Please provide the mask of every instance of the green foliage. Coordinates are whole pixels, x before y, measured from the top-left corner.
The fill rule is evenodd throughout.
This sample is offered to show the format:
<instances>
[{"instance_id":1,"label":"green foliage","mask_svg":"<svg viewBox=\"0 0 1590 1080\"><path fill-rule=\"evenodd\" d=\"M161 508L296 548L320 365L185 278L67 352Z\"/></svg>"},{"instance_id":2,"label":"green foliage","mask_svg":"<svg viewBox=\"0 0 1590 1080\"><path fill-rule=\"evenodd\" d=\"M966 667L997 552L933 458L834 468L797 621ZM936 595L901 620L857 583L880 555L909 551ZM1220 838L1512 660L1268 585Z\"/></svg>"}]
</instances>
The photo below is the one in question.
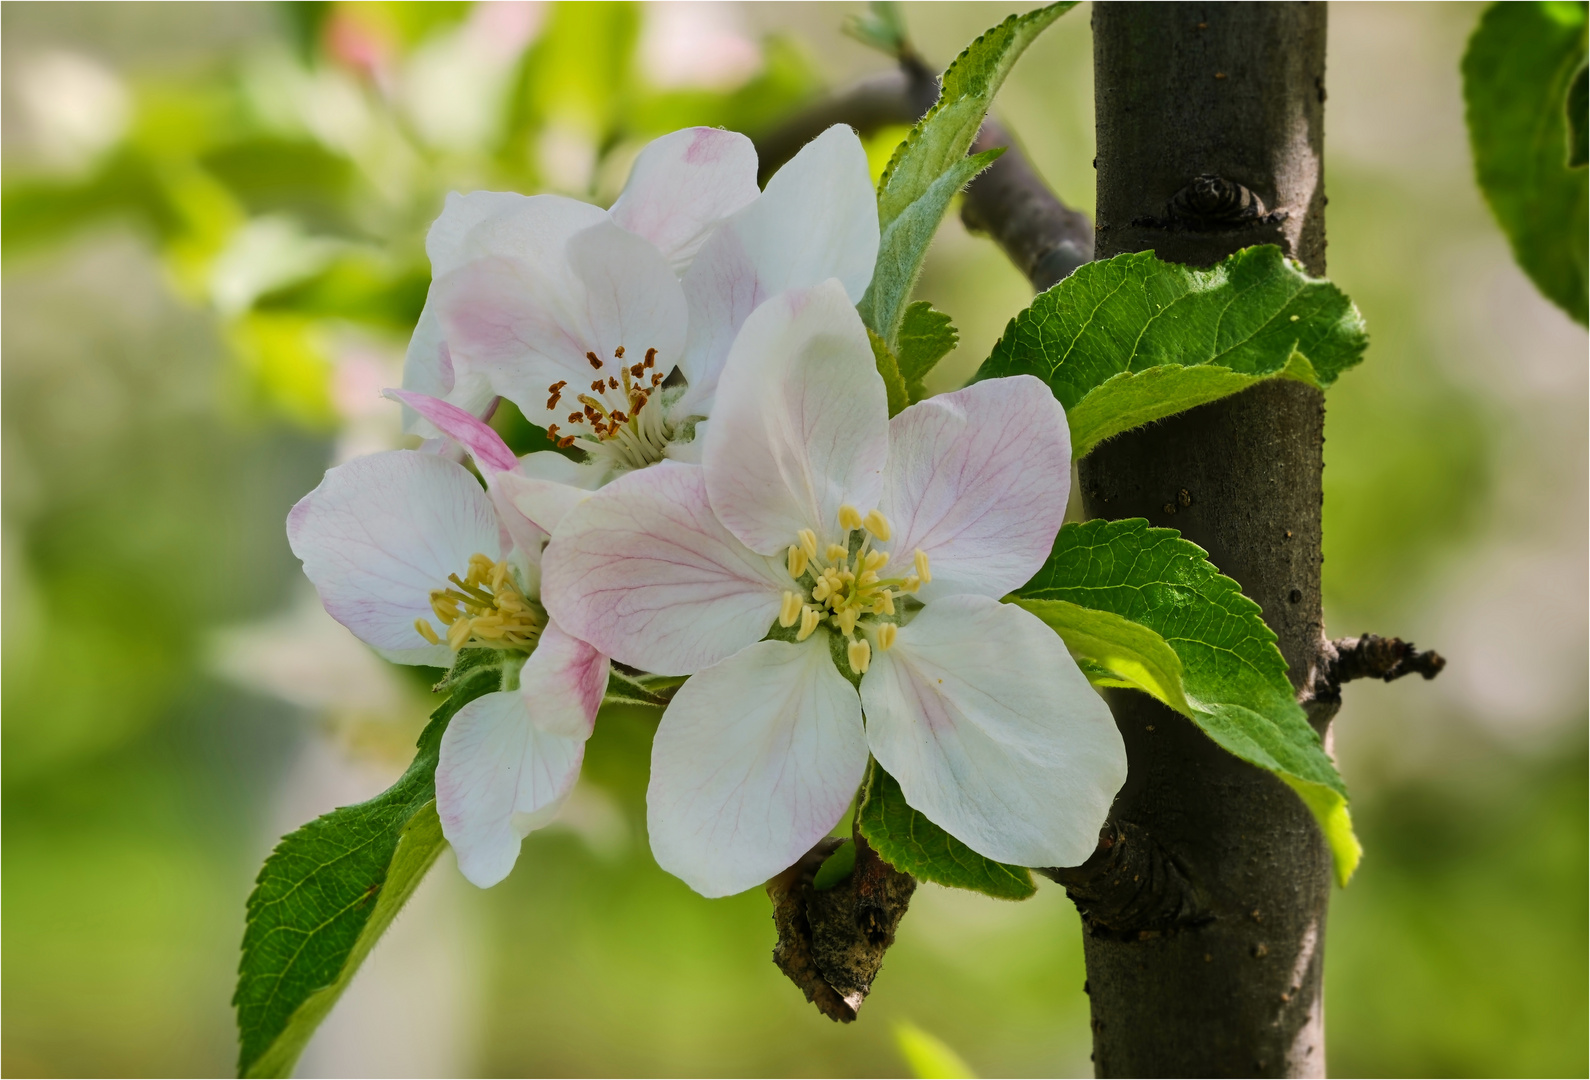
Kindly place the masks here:
<instances>
[{"instance_id":1,"label":"green foliage","mask_svg":"<svg viewBox=\"0 0 1590 1080\"><path fill-rule=\"evenodd\" d=\"M1069 0L1011 17L983 34L964 50L943 74L939 99L896 150L878 185L881 242L874 277L858 307L864 321L892 350L896 349L905 308L919 275L930 242L954 195L1003 152L997 149L966 157L995 94L1018 58L1039 33L1075 5Z\"/></svg>"},{"instance_id":2,"label":"green foliage","mask_svg":"<svg viewBox=\"0 0 1590 1080\"><path fill-rule=\"evenodd\" d=\"M909 305L904 312L898 338L898 365L911 402L919 401L928 396L923 385L925 378L938 363L956 347L960 337L949 316L932 308L928 301L919 301Z\"/></svg>"},{"instance_id":3,"label":"green foliage","mask_svg":"<svg viewBox=\"0 0 1590 1080\"><path fill-rule=\"evenodd\" d=\"M847 16L842 28L845 34L894 58L899 58L907 47L907 34L899 4L885 0L871 0L865 14Z\"/></svg>"},{"instance_id":4,"label":"green foliage","mask_svg":"<svg viewBox=\"0 0 1590 1080\"><path fill-rule=\"evenodd\" d=\"M657 708L665 708L679 687L686 681L684 677L654 675L613 665L603 700L603 705L636 705Z\"/></svg>"},{"instance_id":5,"label":"green foliage","mask_svg":"<svg viewBox=\"0 0 1590 1080\"><path fill-rule=\"evenodd\" d=\"M1345 885L1362 855L1346 807L1346 788L1294 696L1285 664L1258 605L1242 594L1236 582L1218 573L1201 548L1168 529L1152 528L1143 518L1118 521L1097 520L1062 527L1046 566L1012 598L1056 630L1074 653L1114 676L1105 682L1140 689L1187 716L1229 753L1276 774L1299 794L1316 818L1332 849L1338 881Z\"/></svg>"},{"instance_id":6,"label":"green foliage","mask_svg":"<svg viewBox=\"0 0 1590 1080\"><path fill-rule=\"evenodd\" d=\"M975 377L979 379L1030 373L1046 382L1067 410L1075 457L1081 457L1102 440L1141 425L1229 395L1263 379L1285 376L1325 388L1360 359L1368 342L1359 313L1349 299L1329 282L1310 277L1272 245L1244 249L1205 271L1161 261L1150 252L1127 254L1085 265L1046 292L1014 318Z\"/></svg>"},{"instance_id":7,"label":"green foliage","mask_svg":"<svg viewBox=\"0 0 1590 1080\"><path fill-rule=\"evenodd\" d=\"M814 876L813 887L816 891L825 891L834 887L849 877L854 871L857 850L853 841L847 839L826 858Z\"/></svg>"},{"instance_id":8,"label":"green foliage","mask_svg":"<svg viewBox=\"0 0 1590 1080\"><path fill-rule=\"evenodd\" d=\"M1516 260L1543 293L1583 325L1587 320L1587 238L1590 234L1585 146L1586 3L1557 1L1498 3L1487 9L1470 41L1462 65L1468 125L1478 184L1511 244Z\"/></svg>"},{"instance_id":9,"label":"green foliage","mask_svg":"<svg viewBox=\"0 0 1590 1080\"><path fill-rule=\"evenodd\" d=\"M234 1003L239 1017L239 1076L289 1076L306 1043L443 848L444 841L435 808L435 774L441 738L451 717L469 702L501 687L502 655L491 650L465 651L442 686L451 693L422 733L414 762L392 788L367 802L334 810L284 838L263 866L247 906L248 915Z\"/></svg>"},{"instance_id":10,"label":"green foliage","mask_svg":"<svg viewBox=\"0 0 1590 1080\"><path fill-rule=\"evenodd\" d=\"M911 1075L919 1080L953 1080L957 1078L972 1078L976 1076L968 1064L944 1041L908 1021L897 1021L894 1026L896 1045L910 1067Z\"/></svg>"},{"instance_id":11,"label":"green foliage","mask_svg":"<svg viewBox=\"0 0 1590 1080\"><path fill-rule=\"evenodd\" d=\"M911 403L911 397L897 358L879 335L869 328L868 334L878 372L885 385L889 417L895 416Z\"/></svg>"},{"instance_id":12,"label":"green foliage","mask_svg":"<svg viewBox=\"0 0 1590 1080\"><path fill-rule=\"evenodd\" d=\"M1029 869L1000 863L979 855L907 804L897 781L872 760L864 785L858 812L859 830L878 855L897 869L938 884L981 892L1001 899L1024 900L1036 892Z\"/></svg>"}]
</instances>

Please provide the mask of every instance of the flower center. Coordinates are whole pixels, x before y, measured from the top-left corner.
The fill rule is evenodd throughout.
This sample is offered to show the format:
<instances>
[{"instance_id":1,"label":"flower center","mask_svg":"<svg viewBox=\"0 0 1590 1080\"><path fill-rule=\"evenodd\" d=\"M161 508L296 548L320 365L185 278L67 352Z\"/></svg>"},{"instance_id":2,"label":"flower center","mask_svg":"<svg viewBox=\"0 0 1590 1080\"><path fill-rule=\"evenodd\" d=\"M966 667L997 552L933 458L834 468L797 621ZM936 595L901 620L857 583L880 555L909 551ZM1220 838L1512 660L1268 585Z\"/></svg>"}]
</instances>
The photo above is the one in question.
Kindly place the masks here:
<instances>
[{"instance_id":1,"label":"flower center","mask_svg":"<svg viewBox=\"0 0 1590 1080\"><path fill-rule=\"evenodd\" d=\"M803 590L785 592L778 622L787 629L799 623L796 641L804 641L826 620L847 640L847 660L855 674L864 674L870 665L871 643L865 631L874 628L880 650L891 648L897 634L896 599L905 594L914 594L924 582L932 581L927 554L918 548L915 553L914 572L898 578L879 578L879 571L891 561L888 553L874 546L889 541L892 530L887 518L875 509L864 516L847 504L838 511L842 542L832 543L819 553L816 536L811 529L800 530L796 543L788 548L787 570ZM852 535L861 532L860 543L852 545ZM856 637L857 625L862 623L863 637ZM810 580L809 593L803 579Z\"/></svg>"},{"instance_id":2,"label":"flower center","mask_svg":"<svg viewBox=\"0 0 1590 1080\"><path fill-rule=\"evenodd\" d=\"M568 413L565 421L573 431L566 433L558 422L548 426L547 436L561 447L572 446L577 439L591 444L591 450L613 458L616 465L637 469L661 460L671 432L659 408L645 409L649 401L660 389L665 374L656 368L657 349L648 349L642 362L624 365L625 347L617 347L612 361L605 361L592 351L585 354L597 376L586 390L569 395L582 409ZM548 410L556 409L564 397L569 380L561 380L549 386Z\"/></svg>"},{"instance_id":3,"label":"flower center","mask_svg":"<svg viewBox=\"0 0 1590 1080\"><path fill-rule=\"evenodd\" d=\"M466 648L486 648L528 651L533 647L543 626L543 619L519 590L506 562L495 562L485 555L477 553L470 558L466 577L462 580L455 574L448 576L454 588L432 590L430 600L433 611L446 629L445 641L454 651ZM441 644L443 640L425 619L416 619L415 628L430 644Z\"/></svg>"}]
</instances>

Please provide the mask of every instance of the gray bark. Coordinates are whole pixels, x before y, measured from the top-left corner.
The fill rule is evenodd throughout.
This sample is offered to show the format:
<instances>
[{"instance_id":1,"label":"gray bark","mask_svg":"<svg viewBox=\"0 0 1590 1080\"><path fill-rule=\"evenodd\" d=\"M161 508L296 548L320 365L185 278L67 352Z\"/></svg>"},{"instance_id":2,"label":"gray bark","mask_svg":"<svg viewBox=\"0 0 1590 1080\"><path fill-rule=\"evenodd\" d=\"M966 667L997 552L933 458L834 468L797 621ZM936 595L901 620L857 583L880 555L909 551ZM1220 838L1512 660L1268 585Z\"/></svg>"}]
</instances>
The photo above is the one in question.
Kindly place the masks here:
<instances>
[{"instance_id":1,"label":"gray bark","mask_svg":"<svg viewBox=\"0 0 1590 1080\"><path fill-rule=\"evenodd\" d=\"M1110 701L1128 749L1131 775L1112 812L1114 837L1085 868L1061 873L1083 913L1096 1071L1099 1076L1324 1076L1322 960L1332 863L1322 837L1300 800L1276 778L1223 752L1185 719L1144 695L1115 692ZM1167 259L1205 267L1252 243L1278 243L1314 274L1324 274L1324 199L1321 163L1326 15L1323 3L1098 3L1093 13L1097 115L1098 257L1151 249ZM1140 517L1183 532L1260 604L1299 689L1311 686L1325 646L1320 605L1323 396L1300 383L1276 381L1110 440L1079 465L1083 502L1089 517ZM1323 728L1333 708L1312 714Z\"/></svg>"}]
</instances>

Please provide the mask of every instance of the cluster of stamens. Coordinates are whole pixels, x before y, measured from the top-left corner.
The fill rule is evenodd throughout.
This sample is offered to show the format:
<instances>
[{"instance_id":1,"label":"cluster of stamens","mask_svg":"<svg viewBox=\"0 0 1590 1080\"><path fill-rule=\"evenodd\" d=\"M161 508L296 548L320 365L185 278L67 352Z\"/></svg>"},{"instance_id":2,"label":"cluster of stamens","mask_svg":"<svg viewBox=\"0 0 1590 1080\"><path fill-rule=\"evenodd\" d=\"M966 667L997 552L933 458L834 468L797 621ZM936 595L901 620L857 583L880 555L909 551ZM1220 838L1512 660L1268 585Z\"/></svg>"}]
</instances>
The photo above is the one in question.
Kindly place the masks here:
<instances>
[{"instance_id":1,"label":"cluster of stamens","mask_svg":"<svg viewBox=\"0 0 1590 1080\"><path fill-rule=\"evenodd\" d=\"M920 549L915 550L914 571L902 577L883 579L878 576L891 557L872 545L889 541L892 530L887 518L875 509L864 516L849 504L840 508L839 520L842 542L831 543L819 554L816 534L810 529L800 530L796 543L788 548L787 570L798 583L807 575L812 583L808 594L786 590L778 621L783 628L799 625L796 641L804 641L827 619L847 641L847 660L855 674L864 674L870 665L871 646L867 636L856 637L857 622L867 615L888 619L896 615L896 599L905 594L913 594L931 578L927 554ZM875 630L880 651L892 647L898 631L897 621L882 621ZM852 534L859 530L864 534L853 555L850 550Z\"/></svg>"},{"instance_id":2,"label":"cluster of stamens","mask_svg":"<svg viewBox=\"0 0 1590 1080\"><path fill-rule=\"evenodd\" d=\"M648 349L643 360L628 366L622 364L626 349L619 345L614 354L618 375L604 374L590 382L589 392L577 392L571 395L582 408L568 414L565 421L574 428L584 424L598 441L620 438L625 432L638 435L638 417L650 398L660 387L665 374L656 368L657 348ZM562 447L570 447L581 432L566 435L557 422L547 428L548 437ZM561 380L549 386L548 411L556 409L563 398L569 380ZM607 362L589 350L585 355L594 370L600 373L607 371Z\"/></svg>"},{"instance_id":3,"label":"cluster of stamens","mask_svg":"<svg viewBox=\"0 0 1590 1080\"><path fill-rule=\"evenodd\" d=\"M477 553L470 558L466 576L462 581L456 573L448 576L454 588L433 590L430 594L431 609L446 629L445 642L451 649L486 648L528 651L536 641L543 626L543 619L524 597L515 583L506 562L495 562L485 555ZM431 645L441 644L443 640L426 619L416 619L415 628Z\"/></svg>"}]
</instances>

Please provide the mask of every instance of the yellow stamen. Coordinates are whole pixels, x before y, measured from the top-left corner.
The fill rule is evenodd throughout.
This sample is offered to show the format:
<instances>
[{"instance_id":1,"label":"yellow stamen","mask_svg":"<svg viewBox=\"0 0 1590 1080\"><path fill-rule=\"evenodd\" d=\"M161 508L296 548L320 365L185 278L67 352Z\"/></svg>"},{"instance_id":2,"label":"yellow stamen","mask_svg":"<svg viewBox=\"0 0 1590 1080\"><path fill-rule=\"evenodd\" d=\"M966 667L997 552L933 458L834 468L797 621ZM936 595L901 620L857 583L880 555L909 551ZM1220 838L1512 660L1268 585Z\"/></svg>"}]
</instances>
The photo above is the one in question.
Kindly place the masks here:
<instances>
[{"instance_id":1,"label":"yellow stamen","mask_svg":"<svg viewBox=\"0 0 1590 1080\"><path fill-rule=\"evenodd\" d=\"M898 632L897 624L891 623L885 623L878 628L878 643L880 651L888 651L894 643Z\"/></svg>"},{"instance_id":2,"label":"yellow stamen","mask_svg":"<svg viewBox=\"0 0 1590 1080\"><path fill-rule=\"evenodd\" d=\"M428 621L422 618L415 619L415 628L431 645L437 645L441 643L441 640Z\"/></svg>"},{"instance_id":3,"label":"yellow stamen","mask_svg":"<svg viewBox=\"0 0 1590 1080\"><path fill-rule=\"evenodd\" d=\"M928 556L921 548L915 550L914 562L916 575L922 583L931 583L932 577L929 566Z\"/></svg>"},{"instance_id":4,"label":"yellow stamen","mask_svg":"<svg viewBox=\"0 0 1590 1080\"><path fill-rule=\"evenodd\" d=\"M841 634L848 636L853 632L856 623L860 615L860 610L852 606L846 606L835 615Z\"/></svg>"},{"instance_id":5,"label":"yellow stamen","mask_svg":"<svg viewBox=\"0 0 1590 1080\"><path fill-rule=\"evenodd\" d=\"M810 529L801 529L797 535L800 547L805 552L809 559L815 559L817 555L817 540L814 531Z\"/></svg>"},{"instance_id":6,"label":"yellow stamen","mask_svg":"<svg viewBox=\"0 0 1590 1080\"><path fill-rule=\"evenodd\" d=\"M809 556L802 546L791 545L788 550L788 561L787 566L790 576L795 579L799 579L805 572L808 565Z\"/></svg>"},{"instance_id":7,"label":"yellow stamen","mask_svg":"<svg viewBox=\"0 0 1590 1080\"><path fill-rule=\"evenodd\" d=\"M869 643L864 639L850 641L847 647L847 659L853 671L857 674L865 674L870 664L871 649Z\"/></svg>"},{"instance_id":8,"label":"yellow stamen","mask_svg":"<svg viewBox=\"0 0 1590 1080\"><path fill-rule=\"evenodd\" d=\"M836 543L828 545L824 553L826 560L832 563L838 564L844 561L848 554L848 549L844 546Z\"/></svg>"},{"instance_id":9,"label":"yellow stamen","mask_svg":"<svg viewBox=\"0 0 1590 1080\"><path fill-rule=\"evenodd\" d=\"M862 568L867 571L875 571L880 570L889 562L889 557L886 553L879 551L870 551L862 562Z\"/></svg>"},{"instance_id":10,"label":"yellow stamen","mask_svg":"<svg viewBox=\"0 0 1590 1080\"><path fill-rule=\"evenodd\" d=\"M864 528L881 542L888 542L892 532L890 524L885 516L873 508L865 517L861 523Z\"/></svg>"},{"instance_id":11,"label":"yellow stamen","mask_svg":"<svg viewBox=\"0 0 1590 1080\"><path fill-rule=\"evenodd\" d=\"M921 582L920 578L915 574L909 574L904 579L902 585L902 591L908 593L913 593L917 592L920 586Z\"/></svg>"},{"instance_id":12,"label":"yellow stamen","mask_svg":"<svg viewBox=\"0 0 1590 1080\"><path fill-rule=\"evenodd\" d=\"M470 647L530 651L542 628L541 616L519 591L506 561L495 561L478 552L469 559L463 579L456 574L448 576L453 588L433 590L429 597L432 610L446 628L445 641L454 650ZM416 632L429 643L438 644L443 640L425 619L415 621Z\"/></svg>"},{"instance_id":13,"label":"yellow stamen","mask_svg":"<svg viewBox=\"0 0 1590 1080\"><path fill-rule=\"evenodd\" d=\"M803 608L801 616L801 624L797 636L797 641L804 641L816 630L821 620L821 613L816 609L808 606Z\"/></svg>"},{"instance_id":14,"label":"yellow stamen","mask_svg":"<svg viewBox=\"0 0 1590 1080\"><path fill-rule=\"evenodd\" d=\"M839 521L841 529L848 532L862 527L862 517L857 509L853 505L845 504L839 509Z\"/></svg>"},{"instance_id":15,"label":"yellow stamen","mask_svg":"<svg viewBox=\"0 0 1590 1080\"><path fill-rule=\"evenodd\" d=\"M833 591L832 583L826 575L819 577L812 591L812 599L820 603L828 599Z\"/></svg>"},{"instance_id":16,"label":"yellow stamen","mask_svg":"<svg viewBox=\"0 0 1590 1080\"><path fill-rule=\"evenodd\" d=\"M793 625L801 617L802 605L800 597L794 591L784 591L778 622L781 627L787 628Z\"/></svg>"}]
</instances>

